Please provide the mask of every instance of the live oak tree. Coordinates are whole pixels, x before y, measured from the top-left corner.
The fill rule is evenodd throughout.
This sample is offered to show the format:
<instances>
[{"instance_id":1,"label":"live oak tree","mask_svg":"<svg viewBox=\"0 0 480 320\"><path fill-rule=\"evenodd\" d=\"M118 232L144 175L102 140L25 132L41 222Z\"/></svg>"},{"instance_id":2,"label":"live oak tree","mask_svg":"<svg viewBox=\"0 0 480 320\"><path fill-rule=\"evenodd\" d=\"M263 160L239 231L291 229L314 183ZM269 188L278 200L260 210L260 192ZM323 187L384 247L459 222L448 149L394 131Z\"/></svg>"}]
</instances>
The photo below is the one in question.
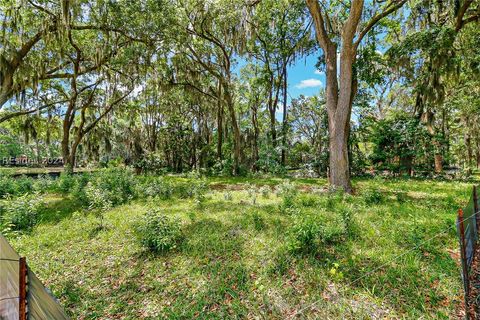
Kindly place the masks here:
<instances>
[{"instance_id":1,"label":"live oak tree","mask_svg":"<svg viewBox=\"0 0 480 320\"><path fill-rule=\"evenodd\" d=\"M336 4L332 2L320 3L316 0L305 0L314 22L317 40L323 52L326 68L326 103L329 120L330 147L329 162L329 180L332 188L340 188L349 193L353 192L350 176L348 153L348 140L350 128L350 122L352 107L358 85L354 67L356 61L358 48L364 38L380 21L400 8L405 4L407 0L389 1L383 3L371 5L365 4L363 0L353 0L348 6L343 3Z\"/></svg>"}]
</instances>

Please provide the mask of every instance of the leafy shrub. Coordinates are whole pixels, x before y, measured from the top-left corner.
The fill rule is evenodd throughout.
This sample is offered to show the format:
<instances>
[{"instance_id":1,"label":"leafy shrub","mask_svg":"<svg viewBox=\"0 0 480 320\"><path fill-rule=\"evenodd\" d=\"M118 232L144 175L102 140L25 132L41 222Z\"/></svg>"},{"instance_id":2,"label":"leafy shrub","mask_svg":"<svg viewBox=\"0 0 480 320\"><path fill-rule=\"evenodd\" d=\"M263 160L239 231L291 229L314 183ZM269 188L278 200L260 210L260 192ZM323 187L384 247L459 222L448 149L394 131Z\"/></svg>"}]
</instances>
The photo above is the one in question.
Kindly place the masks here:
<instances>
[{"instance_id":1,"label":"leafy shrub","mask_svg":"<svg viewBox=\"0 0 480 320\"><path fill-rule=\"evenodd\" d=\"M181 227L181 223L179 219L174 219L162 213L157 209L152 209L147 212L142 221L136 224L135 231L140 242L143 247L148 250L157 253L165 253L175 249L180 245L184 238Z\"/></svg>"},{"instance_id":2,"label":"leafy shrub","mask_svg":"<svg viewBox=\"0 0 480 320\"><path fill-rule=\"evenodd\" d=\"M70 194L73 198L81 203L89 202L88 201L85 189L91 179L89 175L87 174L77 174L73 176L73 183L70 189Z\"/></svg>"},{"instance_id":3,"label":"leafy shrub","mask_svg":"<svg viewBox=\"0 0 480 320\"><path fill-rule=\"evenodd\" d=\"M313 207L317 205L317 197L316 197L312 195L307 194L299 196L299 200L300 204L304 207Z\"/></svg>"},{"instance_id":4,"label":"leafy shrub","mask_svg":"<svg viewBox=\"0 0 480 320\"><path fill-rule=\"evenodd\" d=\"M108 168L103 170L102 170L92 179L91 184L97 189L108 195L110 203L113 206L127 202L134 197L135 193L134 184L135 186L134 175L130 169L124 168Z\"/></svg>"},{"instance_id":5,"label":"leafy shrub","mask_svg":"<svg viewBox=\"0 0 480 320\"><path fill-rule=\"evenodd\" d=\"M248 196L254 206L256 203L258 190L256 186L252 184L248 184L247 186L247 190Z\"/></svg>"},{"instance_id":6,"label":"leafy shrub","mask_svg":"<svg viewBox=\"0 0 480 320\"><path fill-rule=\"evenodd\" d=\"M2 218L2 225L11 227L12 230L30 230L38 221L38 217L39 211L42 205L43 201L39 194L35 193L36 194L26 194L14 199L7 201L3 209Z\"/></svg>"},{"instance_id":7,"label":"leafy shrub","mask_svg":"<svg viewBox=\"0 0 480 320\"><path fill-rule=\"evenodd\" d=\"M358 227L351 210L347 208L341 208L340 211L340 215L343 223L344 231L345 235L349 238L353 238L357 236L359 232Z\"/></svg>"},{"instance_id":8,"label":"leafy shrub","mask_svg":"<svg viewBox=\"0 0 480 320\"><path fill-rule=\"evenodd\" d=\"M295 253L300 253L305 254L319 252L324 246L337 243L341 239L344 232L342 224L336 221L330 220L330 222L325 219L321 216L317 214L306 213L296 215L293 223L287 232L288 236L287 245L290 252Z\"/></svg>"},{"instance_id":9,"label":"leafy shrub","mask_svg":"<svg viewBox=\"0 0 480 320\"><path fill-rule=\"evenodd\" d=\"M262 186L259 190L259 191L262 196L262 197L266 199L270 197L271 190L269 186Z\"/></svg>"},{"instance_id":10,"label":"leafy shrub","mask_svg":"<svg viewBox=\"0 0 480 320\"><path fill-rule=\"evenodd\" d=\"M263 218L259 212L255 210L252 214L252 218L254 227L254 229L258 231L263 230L265 226L265 222Z\"/></svg>"},{"instance_id":11,"label":"leafy shrub","mask_svg":"<svg viewBox=\"0 0 480 320\"><path fill-rule=\"evenodd\" d=\"M326 201L325 205L328 210L335 210L338 204L343 201L344 195L345 195L343 191L338 189L336 190L332 190L327 194Z\"/></svg>"},{"instance_id":12,"label":"leafy shrub","mask_svg":"<svg viewBox=\"0 0 480 320\"><path fill-rule=\"evenodd\" d=\"M171 199L173 192L173 188L171 184L162 177L155 177L154 179L150 180L145 183L141 185L140 193L144 196L148 197L159 198L163 200Z\"/></svg>"},{"instance_id":13,"label":"leafy shrub","mask_svg":"<svg viewBox=\"0 0 480 320\"><path fill-rule=\"evenodd\" d=\"M403 203L407 201L408 197L407 198L407 193L403 191L399 191L395 193L397 200L399 203Z\"/></svg>"},{"instance_id":14,"label":"leafy shrub","mask_svg":"<svg viewBox=\"0 0 480 320\"><path fill-rule=\"evenodd\" d=\"M293 183L287 181L277 186L276 190L277 196L281 197L282 199L282 209L289 208L293 207L298 194L298 190Z\"/></svg>"},{"instance_id":15,"label":"leafy shrub","mask_svg":"<svg viewBox=\"0 0 480 320\"><path fill-rule=\"evenodd\" d=\"M382 203L384 201L384 197L382 193L379 191L375 189L369 189L371 190L367 190L363 195L364 200L367 205L371 205L378 204Z\"/></svg>"},{"instance_id":16,"label":"leafy shrub","mask_svg":"<svg viewBox=\"0 0 480 320\"><path fill-rule=\"evenodd\" d=\"M54 180L47 174L38 177L33 183L33 189L35 192L44 193L51 190L55 184Z\"/></svg>"},{"instance_id":17,"label":"leafy shrub","mask_svg":"<svg viewBox=\"0 0 480 320\"><path fill-rule=\"evenodd\" d=\"M102 190L96 187L90 183L88 183L85 189L86 198L88 203L89 210L92 210L100 221L100 228L103 229L104 225L104 213L109 210L112 206L111 198L112 198L108 191Z\"/></svg>"},{"instance_id":18,"label":"leafy shrub","mask_svg":"<svg viewBox=\"0 0 480 320\"><path fill-rule=\"evenodd\" d=\"M223 197L224 195L224 200L227 201L232 201L233 197L233 195L231 191L226 191L225 193L224 191Z\"/></svg>"},{"instance_id":19,"label":"leafy shrub","mask_svg":"<svg viewBox=\"0 0 480 320\"><path fill-rule=\"evenodd\" d=\"M29 193L33 191L33 179L26 176L22 176L18 178L14 178L15 184L15 190L14 194L17 195L21 195L27 193Z\"/></svg>"},{"instance_id":20,"label":"leafy shrub","mask_svg":"<svg viewBox=\"0 0 480 320\"><path fill-rule=\"evenodd\" d=\"M15 182L13 178L7 175L0 175L0 197L3 198L8 197L6 196L11 195L15 194Z\"/></svg>"},{"instance_id":21,"label":"leafy shrub","mask_svg":"<svg viewBox=\"0 0 480 320\"><path fill-rule=\"evenodd\" d=\"M57 190L61 193L65 195L65 194L69 194L75 183L75 179L74 175L65 173L61 173L59 179L58 177L57 186Z\"/></svg>"}]
</instances>

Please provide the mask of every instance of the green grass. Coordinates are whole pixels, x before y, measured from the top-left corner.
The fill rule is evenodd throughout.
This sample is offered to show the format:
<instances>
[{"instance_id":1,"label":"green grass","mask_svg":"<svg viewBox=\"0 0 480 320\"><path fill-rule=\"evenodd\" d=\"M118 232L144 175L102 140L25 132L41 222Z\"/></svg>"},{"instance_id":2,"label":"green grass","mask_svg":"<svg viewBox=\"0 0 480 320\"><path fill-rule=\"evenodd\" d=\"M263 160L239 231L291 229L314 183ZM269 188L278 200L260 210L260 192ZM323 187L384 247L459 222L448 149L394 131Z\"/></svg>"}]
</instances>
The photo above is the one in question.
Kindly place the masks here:
<instances>
[{"instance_id":1,"label":"green grass","mask_svg":"<svg viewBox=\"0 0 480 320\"><path fill-rule=\"evenodd\" d=\"M454 317L456 305L461 298L460 272L452 255L458 247L454 222L456 209L466 203L470 189L467 183L393 179L361 179L354 182L357 194L353 196L331 195L327 193L324 179L290 179L301 191L293 212L281 210L282 199L271 193L267 199L258 194L255 205L244 187L248 184L274 186L282 182L283 178L209 178L211 190L201 206L192 199L138 200L112 209L105 214L106 229L95 232L99 223L92 214L82 211L75 201L48 194L46 207L41 213L41 223L30 233L11 239L12 244L27 260L30 266L60 300L73 319L189 319L195 317L212 319L241 318L284 319L295 316L316 319L368 319L374 317L397 318L432 318L445 319ZM161 255L152 255L141 248L133 232L133 226L151 206L181 218L185 240L176 251ZM302 215L316 215L332 228L340 225L345 210L351 213L352 229L338 241L324 244L312 252L296 253L288 250L287 246L292 224ZM379 198L372 202L372 189L380 191ZM187 178L170 177L169 179L187 181Z\"/></svg>"}]
</instances>

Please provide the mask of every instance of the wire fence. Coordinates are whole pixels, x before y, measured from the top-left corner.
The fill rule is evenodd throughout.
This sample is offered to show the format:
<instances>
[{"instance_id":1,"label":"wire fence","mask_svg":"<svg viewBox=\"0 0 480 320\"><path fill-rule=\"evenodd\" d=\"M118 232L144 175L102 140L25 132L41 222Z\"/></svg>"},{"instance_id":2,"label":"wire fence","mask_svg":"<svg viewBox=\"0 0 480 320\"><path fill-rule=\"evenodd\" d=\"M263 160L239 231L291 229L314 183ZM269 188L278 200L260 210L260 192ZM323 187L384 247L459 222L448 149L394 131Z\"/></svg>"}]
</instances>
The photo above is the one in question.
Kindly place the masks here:
<instances>
[{"instance_id":1,"label":"wire fence","mask_svg":"<svg viewBox=\"0 0 480 320\"><path fill-rule=\"evenodd\" d=\"M37 320L52 319L59 320L68 319L65 314L62 308L57 301L43 285L33 272L28 267L25 258L19 256L4 237L0 233L0 319L5 320Z\"/></svg>"},{"instance_id":2,"label":"wire fence","mask_svg":"<svg viewBox=\"0 0 480 320\"><path fill-rule=\"evenodd\" d=\"M480 225L479 202L476 185L474 186L467 206L463 209L458 209L457 226L461 258L462 273L462 277L464 289L465 301L465 311L466 319L470 319L474 317L471 315L472 309L470 303L470 296L472 285L470 280L472 276L472 271L473 262L480 257L474 257L478 247Z\"/></svg>"}]
</instances>

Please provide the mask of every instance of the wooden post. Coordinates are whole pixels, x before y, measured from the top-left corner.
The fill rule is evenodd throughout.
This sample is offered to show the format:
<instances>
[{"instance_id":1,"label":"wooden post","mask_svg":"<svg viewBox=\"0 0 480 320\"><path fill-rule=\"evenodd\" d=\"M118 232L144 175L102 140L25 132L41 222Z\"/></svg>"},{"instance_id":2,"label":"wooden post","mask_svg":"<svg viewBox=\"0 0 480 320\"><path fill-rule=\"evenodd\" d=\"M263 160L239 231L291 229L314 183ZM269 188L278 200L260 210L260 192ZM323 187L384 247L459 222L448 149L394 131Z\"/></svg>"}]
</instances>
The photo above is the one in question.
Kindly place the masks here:
<instances>
[{"instance_id":1,"label":"wooden post","mask_svg":"<svg viewBox=\"0 0 480 320\"><path fill-rule=\"evenodd\" d=\"M19 261L19 320L26 320L27 318L26 306L27 302L26 300L27 292L27 270L26 259L22 256Z\"/></svg>"}]
</instances>

